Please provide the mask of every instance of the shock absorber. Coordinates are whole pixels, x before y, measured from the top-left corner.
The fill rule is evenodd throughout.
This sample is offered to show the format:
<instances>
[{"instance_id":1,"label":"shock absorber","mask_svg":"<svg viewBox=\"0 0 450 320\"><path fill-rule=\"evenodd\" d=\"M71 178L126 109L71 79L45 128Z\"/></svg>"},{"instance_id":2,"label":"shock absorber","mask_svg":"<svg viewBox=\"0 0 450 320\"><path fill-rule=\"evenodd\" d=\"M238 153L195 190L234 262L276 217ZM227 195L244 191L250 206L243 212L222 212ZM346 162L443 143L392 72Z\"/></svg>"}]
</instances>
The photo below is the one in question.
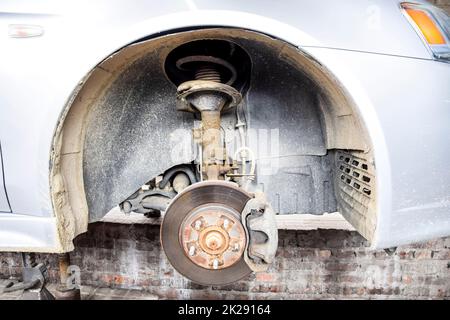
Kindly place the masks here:
<instances>
[{"instance_id":1,"label":"shock absorber","mask_svg":"<svg viewBox=\"0 0 450 320\"><path fill-rule=\"evenodd\" d=\"M237 281L253 271L264 271L273 259L278 241L274 219L274 213L264 197L248 192L235 183L227 181L218 181L230 177L248 177L244 170L241 174L230 174L236 167L225 163L227 158L221 133L221 114L239 105L242 99L241 94L236 88L245 92L246 71L249 65L245 63L245 55L235 55L240 49L235 44L206 40L183 45L172 51L166 61L166 74L177 87L177 110L194 113L201 115L201 129L194 129L194 140L201 145L201 174L204 181L196 183L186 188L173 199L165 212L161 228L161 242L168 259L177 271L197 283L209 285L221 285ZM228 61L234 61L239 71L238 77L235 67ZM254 237L253 231L264 236ZM240 149L247 150L244 143ZM238 116L238 125L243 125Z\"/></svg>"},{"instance_id":2,"label":"shock absorber","mask_svg":"<svg viewBox=\"0 0 450 320\"><path fill-rule=\"evenodd\" d=\"M191 68L196 78L185 82L178 86L177 93L177 109L181 111L200 113L202 126L201 128L200 141L202 149L202 175L205 180L219 180L223 179L223 174L231 169L225 165L224 160L226 157L222 142L221 131L221 112L237 106L240 102L242 98L240 93L230 85L236 79L236 73L235 69L231 64L224 60L219 58L207 56L188 56L177 61L177 67L181 70ZM219 67L228 69L230 75L228 80L219 72Z\"/></svg>"}]
</instances>

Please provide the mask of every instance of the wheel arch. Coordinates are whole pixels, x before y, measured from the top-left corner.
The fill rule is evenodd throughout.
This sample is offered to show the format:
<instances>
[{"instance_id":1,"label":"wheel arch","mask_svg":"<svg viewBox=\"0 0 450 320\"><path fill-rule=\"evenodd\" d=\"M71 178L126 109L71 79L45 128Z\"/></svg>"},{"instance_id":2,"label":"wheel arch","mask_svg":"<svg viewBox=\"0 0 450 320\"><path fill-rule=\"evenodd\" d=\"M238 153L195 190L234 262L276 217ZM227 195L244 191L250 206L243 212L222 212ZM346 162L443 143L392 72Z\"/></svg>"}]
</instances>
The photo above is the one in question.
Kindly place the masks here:
<instances>
[{"instance_id":1,"label":"wheel arch","mask_svg":"<svg viewBox=\"0 0 450 320\"><path fill-rule=\"evenodd\" d=\"M57 218L58 230L62 251L69 251L73 249L72 241L77 235L86 231L89 219L83 176L83 146L87 120L90 116L89 107L99 99L118 75L132 62L145 52L145 46L161 35L161 31L148 36L141 35L137 40L124 41L125 45L120 49L105 55L105 59L97 63L84 77L73 91L61 114L53 139L51 154L50 183L52 205ZM247 19L245 23L230 22L221 24L225 27L257 33L271 39L282 40L292 45L281 48L280 55L284 54L286 59L290 59L292 50L297 50L305 67L310 68L309 72L326 82L332 102L322 103L322 120L328 149L350 148L373 153L377 167L377 177L387 165L385 156L383 136L370 103L363 90L358 87L358 81L345 71L340 69L337 62L323 63L308 53L308 48L299 49L302 39L309 36L300 31L266 18L260 18L250 15L244 15ZM212 30L213 27L204 28L199 20L183 15L189 21L179 20L176 24L184 23L183 30ZM179 32L180 28L169 28L162 33L169 35ZM382 177L385 188L389 186L389 175L383 172ZM378 195L375 215L379 215L380 204ZM336 110L325 109L331 105L338 106ZM355 131L362 133L361 139L354 135ZM376 239L376 235L371 233L372 242ZM274 24L271 28L267 27L269 22ZM382 183L377 178L377 184ZM154 25L155 21L148 23ZM253 23L253 27L248 26ZM269 34L268 29L272 29Z\"/></svg>"}]
</instances>

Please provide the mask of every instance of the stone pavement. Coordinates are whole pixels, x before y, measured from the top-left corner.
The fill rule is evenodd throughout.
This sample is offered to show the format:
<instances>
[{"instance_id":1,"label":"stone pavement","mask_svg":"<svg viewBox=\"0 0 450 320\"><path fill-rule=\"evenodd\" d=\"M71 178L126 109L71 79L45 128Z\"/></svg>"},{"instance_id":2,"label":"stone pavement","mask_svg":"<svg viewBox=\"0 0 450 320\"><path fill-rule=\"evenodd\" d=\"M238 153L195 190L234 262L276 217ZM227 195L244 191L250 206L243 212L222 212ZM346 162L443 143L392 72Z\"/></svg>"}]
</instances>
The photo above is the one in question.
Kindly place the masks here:
<instances>
[{"instance_id":1,"label":"stone pavement","mask_svg":"<svg viewBox=\"0 0 450 320\"><path fill-rule=\"evenodd\" d=\"M81 292L82 300L158 300L159 298L157 295L146 292L142 290L128 289L116 289L87 286L82 285L81 288ZM22 291L18 291L9 293L3 293L3 289L9 281L7 280L0 280L0 300L21 300ZM56 284L51 284L47 286L49 291L55 294L56 288Z\"/></svg>"}]
</instances>

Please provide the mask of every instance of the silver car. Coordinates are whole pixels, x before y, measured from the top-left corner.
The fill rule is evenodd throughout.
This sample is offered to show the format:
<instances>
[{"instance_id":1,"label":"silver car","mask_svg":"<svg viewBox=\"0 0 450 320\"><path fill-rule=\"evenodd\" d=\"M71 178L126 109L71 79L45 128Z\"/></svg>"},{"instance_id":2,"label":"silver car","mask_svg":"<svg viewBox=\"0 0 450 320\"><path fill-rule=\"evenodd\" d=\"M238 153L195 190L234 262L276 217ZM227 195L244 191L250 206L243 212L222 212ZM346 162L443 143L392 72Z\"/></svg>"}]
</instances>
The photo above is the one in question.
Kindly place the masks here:
<instances>
[{"instance_id":1,"label":"silver car","mask_svg":"<svg viewBox=\"0 0 450 320\"><path fill-rule=\"evenodd\" d=\"M201 284L222 284L236 281L251 272L264 271L274 260L279 222L293 223L306 216L319 218L339 214L376 248L386 248L450 235L450 20L446 13L424 1L374 0L342 1L326 0L272 1L105 1L2 1L0 5L0 140L1 144L0 191L0 251L61 253L73 250L73 238L87 230L89 223L100 221L112 210L125 217L139 216L161 219L161 242L169 261L181 274Z\"/></svg>"}]
</instances>

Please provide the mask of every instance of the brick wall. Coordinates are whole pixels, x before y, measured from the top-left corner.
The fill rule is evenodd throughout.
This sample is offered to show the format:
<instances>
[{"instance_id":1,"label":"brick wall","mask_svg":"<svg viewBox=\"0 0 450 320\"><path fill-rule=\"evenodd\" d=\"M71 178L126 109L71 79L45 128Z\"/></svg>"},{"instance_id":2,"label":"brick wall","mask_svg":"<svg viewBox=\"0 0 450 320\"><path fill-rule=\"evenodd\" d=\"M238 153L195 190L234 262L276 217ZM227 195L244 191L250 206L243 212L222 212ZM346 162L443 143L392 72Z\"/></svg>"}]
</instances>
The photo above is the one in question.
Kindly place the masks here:
<instances>
[{"instance_id":1,"label":"brick wall","mask_svg":"<svg viewBox=\"0 0 450 320\"><path fill-rule=\"evenodd\" d=\"M177 298L260 299L369 298L373 299L424 298L450 299L450 238L444 238L424 243L398 248L394 253L389 254L382 250L371 252L366 241L356 232L333 230L299 231L281 231L276 262L267 273L252 275L234 284L221 287L205 287L194 284L177 273L170 265L161 249L159 241L159 227L151 225L125 225L106 223L91 224L88 233L79 236L75 242L76 250L71 253L72 264L78 265L81 269L82 284L115 288L132 288L145 290L156 294L162 298ZM20 256L14 253L0 254L0 279L20 275ZM52 281L58 280L56 255L41 254L37 258L48 263Z\"/></svg>"}]
</instances>

